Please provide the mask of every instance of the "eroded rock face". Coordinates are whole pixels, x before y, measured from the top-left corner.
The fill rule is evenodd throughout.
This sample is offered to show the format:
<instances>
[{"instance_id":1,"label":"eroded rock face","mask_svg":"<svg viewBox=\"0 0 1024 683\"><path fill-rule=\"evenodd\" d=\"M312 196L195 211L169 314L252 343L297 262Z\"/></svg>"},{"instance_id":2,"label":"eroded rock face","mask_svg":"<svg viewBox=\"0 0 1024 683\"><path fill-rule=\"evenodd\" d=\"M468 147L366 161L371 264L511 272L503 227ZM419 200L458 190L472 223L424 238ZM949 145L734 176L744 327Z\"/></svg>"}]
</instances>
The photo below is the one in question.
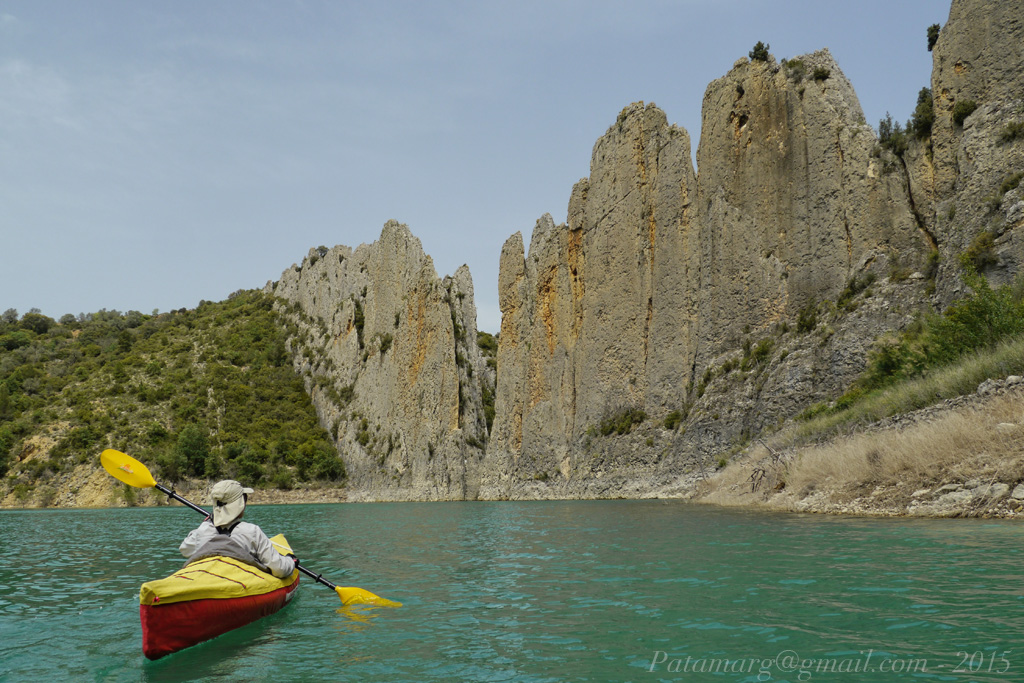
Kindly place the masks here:
<instances>
[{"instance_id":1,"label":"eroded rock face","mask_svg":"<svg viewBox=\"0 0 1024 683\"><path fill-rule=\"evenodd\" d=\"M705 91L697 176L688 135L653 105L627 106L593 149L590 174L572 189L566 224L558 225L547 214L538 221L527 245L519 232L506 241L500 259L499 294L503 319L498 343L494 422L489 443L484 407L491 377L477 346L469 271L439 281L428 256L404 227L390 222L374 245L311 251L302 266L286 273L273 292L289 301L298 330L292 345L325 423L334 429L350 474L354 499L527 498L681 495L736 449L815 403L836 398L859 376L878 337L906 326L923 307L943 305L962 292L959 254L980 252L983 271L998 282L1021 272L1024 187L1006 180L1024 169L1024 136L1006 137L1009 124L1024 120L1020 25L1024 1L956 0L935 49L933 141L914 141L898 154L881 148L849 82L827 49L782 62L741 60ZM955 102L969 97L978 105L960 126L951 120Z\"/></svg>"},{"instance_id":2,"label":"eroded rock face","mask_svg":"<svg viewBox=\"0 0 1024 683\"><path fill-rule=\"evenodd\" d=\"M454 276L438 279L432 262L407 227L392 221L385 225L378 242L353 249L345 246L312 249L301 265L291 267L269 291L284 301L283 309L296 327L289 343L297 370L304 375L322 423L327 426L346 465L350 500L426 500L474 498L478 484L478 463L488 435L480 400L484 363L476 343L476 317L471 276L464 265Z\"/></svg>"},{"instance_id":3,"label":"eroded rock face","mask_svg":"<svg viewBox=\"0 0 1024 683\"><path fill-rule=\"evenodd\" d=\"M886 280L892 269L921 269L935 242L927 223L916 216L906 166L885 165L852 88L826 50L785 63L741 61L706 90L698 178L691 165L689 137L653 105L631 104L594 147L590 176L574 187L566 225L555 226L548 215L537 222L526 257L521 234L510 238L503 251L499 281L502 310L496 420L482 492L489 497L596 496L670 490L700 473L708 459L811 403L844 388L863 367L872 338L907 322L925 287L919 279L900 286ZM877 279L890 299L840 317L824 303L838 300L855 279L863 284Z\"/></svg>"},{"instance_id":4,"label":"eroded rock face","mask_svg":"<svg viewBox=\"0 0 1024 683\"><path fill-rule=\"evenodd\" d=\"M932 139L935 169L936 221L943 260L940 294L945 302L962 292L957 276L960 256L965 253L972 255L977 266L995 283L1007 282L1020 271L1024 257L1024 189L1006 189L1024 169L1024 134L1012 135L1013 125L1024 126L1024 3L1020 0L954 0L947 23L943 26L933 52L932 88L935 112Z\"/></svg>"},{"instance_id":5,"label":"eroded rock face","mask_svg":"<svg viewBox=\"0 0 1024 683\"><path fill-rule=\"evenodd\" d=\"M701 359L705 359L737 344L746 328L757 335L784 321L794 321L801 309L827 299L835 300L852 276L870 270L882 275L898 262L914 270L920 269L932 244L926 226L917 224L906 193L905 173L886 171L881 160L871 155L878 141L866 122L854 90L826 49L785 62L740 60L726 76L709 85L704 100L701 143L698 152L700 203L702 215Z\"/></svg>"},{"instance_id":6,"label":"eroded rock face","mask_svg":"<svg viewBox=\"0 0 1024 683\"><path fill-rule=\"evenodd\" d=\"M952 119L957 103L973 102L977 105L1002 106L1020 100L1024 94L1024 4L1018 0L953 0L948 20L941 30L933 51L932 89L936 116L933 131L937 185L941 194L950 194L961 172L958 162L962 132L968 125L967 118L959 125ZM1006 112L1008 124L1013 112Z\"/></svg>"},{"instance_id":7,"label":"eroded rock face","mask_svg":"<svg viewBox=\"0 0 1024 683\"><path fill-rule=\"evenodd\" d=\"M500 264L499 291L503 320L499 343L495 425L489 449L497 466L487 471L495 476L494 487L520 478L524 472L544 480L557 472L566 477L580 469L577 441L606 416L665 402L689 376L692 360L697 280L696 238L690 218L695 187L688 134L668 123L660 109L640 103L627 108L594 148L590 177L577 183L570 200L568 224L556 226L547 214L537 222L526 256L521 234L513 235L504 246Z\"/></svg>"}]
</instances>

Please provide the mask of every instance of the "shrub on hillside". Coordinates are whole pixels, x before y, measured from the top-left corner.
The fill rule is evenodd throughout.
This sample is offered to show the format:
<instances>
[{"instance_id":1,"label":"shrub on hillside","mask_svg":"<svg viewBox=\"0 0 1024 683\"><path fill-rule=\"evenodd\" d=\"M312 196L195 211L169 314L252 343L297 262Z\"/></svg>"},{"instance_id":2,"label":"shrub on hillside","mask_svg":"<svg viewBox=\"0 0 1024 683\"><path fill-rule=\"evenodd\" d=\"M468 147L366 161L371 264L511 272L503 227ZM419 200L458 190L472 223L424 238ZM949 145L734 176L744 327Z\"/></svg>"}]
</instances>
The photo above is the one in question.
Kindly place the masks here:
<instances>
[{"instance_id":1,"label":"shrub on hillside","mask_svg":"<svg viewBox=\"0 0 1024 683\"><path fill-rule=\"evenodd\" d=\"M635 408L633 409L625 409L606 418L600 423L599 430L602 436L608 436L612 434L622 435L630 433L635 425L640 424L647 419L646 413L641 409Z\"/></svg>"},{"instance_id":2,"label":"shrub on hillside","mask_svg":"<svg viewBox=\"0 0 1024 683\"><path fill-rule=\"evenodd\" d=\"M1024 121L1015 121L1007 125L1003 130L999 139L1001 143L1006 144L1019 139L1024 139Z\"/></svg>"},{"instance_id":3,"label":"shrub on hillside","mask_svg":"<svg viewBox=\"0 0 1024 683\"><path fill-rule=\"evenodd\" d=\"M924 87L919 91L917 103L911 119L907 125L907 131L915 136L918 140L924 140L930 137L934 121L934 108L932 94L930 88Z\"/></svg>"},{"instance_id":4,"label":"shrub on hillside","mask_svg":"<svg viewBox=\"0 0 1024 683\"><path fill-rule=\"evenodd\" d=\"M884 148L890 150L894 155L901 156L907 150L908 142L903 127L898 121L894 121L888 111L886 117L879 122L878 134L879 144Z\"/></svg>"},{"instance_id":5,"label":"shrub on hillside","mask_svg":"<svg viewBox=\"0 0 1024 683\"><path fill-rule=\"evenodd\" d=\"M977 109L977 103L972 100L960 100L955 103L952 112L952 120L957 127L962 127L967 117Z\"/></svg>"},{"instance_id":6,"label":"shrub on hillside","mask_svg":"<svg viewBox=\"0 0 1024 683\"><path fill-rule=\"evenodd\" d=\"M497 338L493 335L484 331L477 331L477 344L482 353L485 357L494 356L497 354L498 346Z\"/></svg>"},{"instance_id":7,"label":"shrub on hillside","mask_svg":"<svg viewBox=\"0 0 1024 683\"><path fill-rule=\"evenodd\" d=\"M1015 286L1006 285L993 289L985 278L976 272L970 262L965 259L965 281L972 291L971 295L954 303L941 315L934 314L923 317L897 337L886 337L879 341L871 355L868 368L856 384L860 390L871 390L891 384L895 381L921 375L925 370L954 362L966 354L980 349L992 347L1009 338L1024 335L1024 283L1020 282Z\"/></svg>"},{"instance_id":8,"label":"shrub on hillside","mask_svg":"<svg viewBox=\"0 0 1024 683\"><path fill-rule=\"evenodd\" d=\"M800 311L797 322L797 332L801 334L805 334L813 331L817 325L817 303L811 302Z\"/></svg>"},{"instance_id":9,"label":"shrub on hillside","mask_svg":"<svg viewBox=\"0 0 1024 683\"><path fill-rule=\"evenodd\" d=\"M789 60L784 60L782 64L787 72L787 76L795 82L798 83L802 81L806 73L806 66L803 60L794 58Z\"/></svg>"},{"instance_id":10,"label":"shrub on hillside","mask_svg":"<svg viewBox=\"0 0 1024 683\"><path fill-rule=\"evenodd\" d=\"M933 364L942 364L950 362L971 351L993 346L1006 339L1024 334L1024 298L1022 288L1006 285L993 289L985 278L969 268L964 276L965 283L972 289L972 295L951 306L942 317L935 319L929 335L933 352Z\"/></svg>"},{"instance_id":11,"label":"shrub on hillside","mask_svg":"<svg viewBox=\"0 0 1024 683\"><path fill-rule=\"evenodd\" d=\"M203 476L205 472L207 459L210 455L208 440L204 429L195 424L189 424L184 427L179 434L175 448L177 454L184 465L186 474L199 477Z\"/></svg>"},{"instance_id":12,"label":"shrub on hillside","mask_svg":"<svg viewBox=\"0 0 1024 683\"><path fill-rule=\"evenodd\" d=\"M995 252L995 236L990 230L984 230L976 236L963 254L963 258L971 264L972 268L976 271L982 271L998 262L998 258Z\"/></svg>"},{"instance_id":13,"label":"shrub on hillside","mask_svg":"<svg viewBox=\"0 0 1024 683\"><path fill-rule=\"evenodd\" d=\"M324 449L319 449L312 461L312 474L314 478L323 480L336 481L344 479L346 475L344 464L338 454L332 450Z\"/></svg>"}]
</instances>

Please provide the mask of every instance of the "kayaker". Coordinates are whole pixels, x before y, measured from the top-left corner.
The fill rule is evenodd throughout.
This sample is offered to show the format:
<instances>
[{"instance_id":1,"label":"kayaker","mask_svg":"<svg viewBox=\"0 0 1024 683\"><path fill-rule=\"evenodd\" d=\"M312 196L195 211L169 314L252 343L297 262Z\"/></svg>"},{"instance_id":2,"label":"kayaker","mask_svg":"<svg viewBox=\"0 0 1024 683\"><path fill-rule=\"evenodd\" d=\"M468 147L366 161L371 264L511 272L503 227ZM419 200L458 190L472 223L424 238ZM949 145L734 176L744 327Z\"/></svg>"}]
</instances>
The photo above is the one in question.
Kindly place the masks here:
<instances>
[{"instance_id":1,"label":"kayaker","mask_svg":"<svg viewBox=\"0 0 1024 683\"><path fill-rule=\"evenodd\" d=\"M180 551L190 562L213 555L226 555L248 562L268 571L277 577L282 578L293 574L299 560L293 555L283 555L275 549L267 536L258 525L241 521L244 512L248 494L253 493L253 489L245 487L235 480L222 480L211 488L209 503L213 505L213 519L207 517L200 526L189 533L180 545Z\"/></svg>"}]
</instances>

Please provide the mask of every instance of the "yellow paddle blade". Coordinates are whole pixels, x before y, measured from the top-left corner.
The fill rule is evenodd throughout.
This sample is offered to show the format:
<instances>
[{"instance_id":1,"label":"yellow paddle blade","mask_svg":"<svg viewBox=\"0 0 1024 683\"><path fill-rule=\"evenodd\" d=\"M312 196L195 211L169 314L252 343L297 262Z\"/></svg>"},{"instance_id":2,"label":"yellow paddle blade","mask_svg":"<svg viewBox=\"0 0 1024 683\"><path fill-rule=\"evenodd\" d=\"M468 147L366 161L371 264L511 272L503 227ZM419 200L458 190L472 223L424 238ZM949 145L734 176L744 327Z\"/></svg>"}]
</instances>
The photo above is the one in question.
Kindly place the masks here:
<instances>
[{"instance_id":1,"label":"yellow paddle blade","mask_svg":"<svg viewBox=\"0 0 1024 683\"><path fill-rule=\"evenodd\" d=\"M269 539L276 550L282 555L295 554L283 534L278 534Z\"/></svg>"},{"instance_id":2,"label":"yellow paddle blade","mask_svg":"<svg viewBox=\"0 0 1024 683\"><path fill-rule=\"evenodd\" d=\"M156 482L145 465L124 453L108 448L101 453L101 463L108 473L120 481L133 487L140 488L151 488L156 486Z\"/></svg>"},{"instance_id":3,"label":"yellow paddle blade","mask_svg":"<svg viewBox=\"0 0 1024 683\"><path fill-rule=\"evenodd\" d=\"M382 598L366 590L356 587L341 587L339 586L335 588L344 605L361 604L366 604L389 607L402 607L401 603Z\"/></svg>"}]
</instances>

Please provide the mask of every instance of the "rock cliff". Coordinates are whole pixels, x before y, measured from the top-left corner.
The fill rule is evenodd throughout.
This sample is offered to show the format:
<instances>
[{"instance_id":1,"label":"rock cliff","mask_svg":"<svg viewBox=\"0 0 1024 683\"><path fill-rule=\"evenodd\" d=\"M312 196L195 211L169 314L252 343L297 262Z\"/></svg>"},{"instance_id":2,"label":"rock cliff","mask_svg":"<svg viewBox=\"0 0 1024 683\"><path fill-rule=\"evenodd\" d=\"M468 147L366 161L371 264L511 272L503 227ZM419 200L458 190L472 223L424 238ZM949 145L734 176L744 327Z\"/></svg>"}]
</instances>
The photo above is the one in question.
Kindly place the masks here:
<instances>
[{"instance_id":1,"label":"rock cliff","mask_svg":"<svg viewBox=\"0 0 1024 683\"><path fill-rule=\"evenodd\" d=\"M947 300L957 292L957 256L967 252L979 268L995 282L1004 282L1021 270L1024 253L1024 237L1020 228L1024 220L1024 189L1019 185L1024 163L1024 4L1018 0L954 0L947 23L942 28L933 51L932 89L935 113L932 138L934 165L935 218L943 259L941 290Z\"/></svg>"},{"instance_id":2,"label":"rock cliff","mask_svg":"<svg viewBox=\"0 0 1024 683\"><path fill-rule=\"evenodd\" d=\"M653 104L628 106L594 147L590 175L573 189L566 225L555 226L547 215L537 223L525 257L522 235L512 236L503 248L499 286L503 315L494 435L489 445L481 495L501 498L669 495L705 474L708 467L809 405L839 395L863 369L874 339L908 324L919 309L944 304L961 291L959 256L966 251L1005 278L1020 272L1015 228L1024 213L1017 188L979 203L986 185L1006 187L1019 165L1020 139L1008 140L1007 125L1019 119L1021 102L1020 3L956 0L935 49L936 141L911 141L907 149L885 149L865 119L854 91L827 49L784 61L740 59L728 74L710 84L705 95L696 176L690 163L688 134L671 125ZM961 133L950 120L953 100L970 95L979 103Z\"/></svg>"},{"instance_id":3,"label":"rock cliff","mask_svg":"<svg viewBox=\"0 0 1024 683\"><path fill-rule=\"evenodd\" d=\"M639 104L627 108L593 150L590 177L577 183L570 199L568 225L555 226L550 216L541 217L532 234L529 254L525 257L522 236L517 233L505 243L500 262L499 285L502 325L499 341L495 423L489 450L493 460L488 496L498 496L521 480L546 483L582 473L578 438L603 420L668 401L690 374L693 359L697 293L699 285L698 248L692 215L696 189L689 136L683 129L668 125L664 114L656 107Z\"/></svg>"},{"instance_id":4,"label":"rock cliff","mask_svg":"<svg viewBox=\"0 0 1024 683\"><path fill-rule=\"evenodd\" d=\"M471 275L464 265L454 276L438 279L432 261L406 226L389 221L377 242L354 249L344 246L312 249L302 263L291 268L266 289L282 300L281 307L293 325L288 345L297 371L304 375L322 423L328 426L347 468L350 500L433 500L474 498L478 484L478 465L488 435L482 405L484 362L476 342L476 316Z\"/></svg>"},{"instance_id":5,"label":"rock cliff","mask_svg":"<svg viewBox=\"0 0 1024 683\"><path fill-rule=\"evenodd\" d=\"M1024 1L955 0L934 49L932 134L900 148L882 143L864 117L854 89L827 49L790 59L741 59L705 92L695 173L689 136L652 103L628 105L594 146L589 175L573 187L565 225L542 215L526 244L518 232L502 248L498 278L502 320L495 381L477 347L471 280L465 268L442 281L406 227L390 222L374 245L314 250L270 289L284 301L295 325L291 349L348 466L352 499L541 498L678 495L732 453L815 402L830 400L850 386L880 334L907 326L919 310L943 306L964 290L960 277L964 254L992 279L1005 281L1021 271L1024 155ZM484 404L493 391L495 412L490 436Z\"/></svg>"},{"instance_id":6,"label":"rock cliff","mask_svg":"<svg viewBox=\"0 0 1024 683\"><path fill-rule=\"evenodd\" d=\"M729 73L709 86L704 99L701 142L698 151L702 270L700 343L702 362L739 343L743 334L763 334L782 321L794 322L800 310L826 299L835 300L852 276L869 270L883 276L898 263L913 270L922 269L931 243L927 230L916 223L902 173L884 171L882 159L871 156L878 140L866 122L853 89L827 50L784 62L740 60Z\"/></svg>"}]
</instances>

